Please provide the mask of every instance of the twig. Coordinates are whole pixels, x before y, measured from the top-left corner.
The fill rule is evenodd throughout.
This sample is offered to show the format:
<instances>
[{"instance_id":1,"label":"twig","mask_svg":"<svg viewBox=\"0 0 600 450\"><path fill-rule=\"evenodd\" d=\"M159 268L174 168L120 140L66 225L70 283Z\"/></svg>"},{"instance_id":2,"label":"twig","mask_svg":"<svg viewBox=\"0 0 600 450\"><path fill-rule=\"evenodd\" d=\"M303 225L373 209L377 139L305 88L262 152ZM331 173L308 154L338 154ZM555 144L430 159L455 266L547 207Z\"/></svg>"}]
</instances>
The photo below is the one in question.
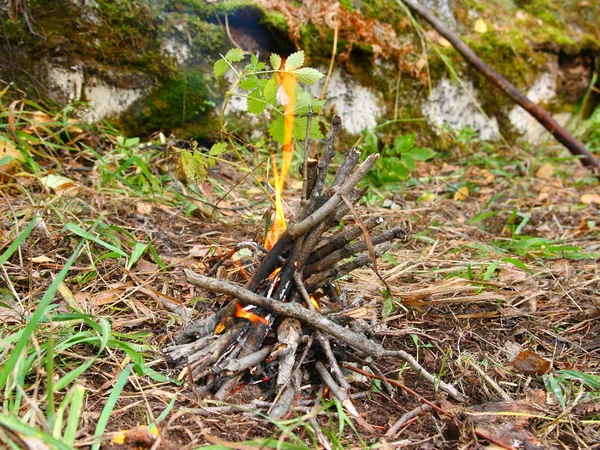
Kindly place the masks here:
<instances>
[{"instance_id":1,"label":"twig","mask_svg":"<svg viewBox=\"0 0 600 450\"><path fill-rule=\"evenodd\" d=\"M410 355L403 351L388 351L381 345L343 327L315 312L309 310L296 303L283 303L259 295L232 283L202 276L186 269L185 274L190 283L211 291L235 297L243 303L258 306L275 314L297 319L344 342L361 351L375 357L397 357L406 361L415 369L416 373L434 385L439 385L439 388L459 401L465 401L467 397L451 386L428 372Z\"/></svg>"},{"instance_id":2,"label":"twig","mask_svg":"<svg viewBox=\"0 0 600 450\"><path fill-rule=\"evenodd\" d=\"M426 404L422 404L410 411L401 416L399 420L392 425L385 434L384 436L389 438L393 438L397 434L400 429L406 425L409 421L418 416L428 411L432 410L432 407Z\"/></svg>"},{"instance_id":3,"label":"twig","mask_svg":"<svg viewBox=\"0 0 600 450\"><path fill-rule=\"evenodd\" d=\"M308 170L309 148L310 134L312 122L312 118L313 114L311 105L309 105L307 116L307 123L306 136L304 144L304 159L302 169L303 181L301 199L301 206L304 207L308 200L309 182L308 174Z\"/></svg>"}]
</instances>

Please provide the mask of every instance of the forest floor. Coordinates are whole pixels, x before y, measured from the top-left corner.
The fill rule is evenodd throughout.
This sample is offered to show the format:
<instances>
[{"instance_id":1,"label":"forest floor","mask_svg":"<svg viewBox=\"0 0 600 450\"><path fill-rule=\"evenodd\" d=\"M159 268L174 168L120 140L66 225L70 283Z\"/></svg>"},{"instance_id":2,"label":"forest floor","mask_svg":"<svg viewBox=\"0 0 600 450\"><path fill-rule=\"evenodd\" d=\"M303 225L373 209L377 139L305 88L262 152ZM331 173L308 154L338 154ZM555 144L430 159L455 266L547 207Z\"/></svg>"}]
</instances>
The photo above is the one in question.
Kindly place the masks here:
<instances>
[{"instance_id":1,"label":"forest floor","mask_svg":"<svg viewBox=\"0 0 600 450\"><path fill-rule=\"evenodd\" d=\"M333 448L597 448L600 437L600 270L600 203L596 178L551 143L529 152L477 142L459 142L431 161L418 164L410 182L371 189L358 209L362 217L381 215L387 227L404 226L409 236L381 258L379 270L391 288L390 296L372 270L360 268L340 282L349 299L357 297L376 326L371 336L387 348L408 351L427 369L469 397L462 405L420 378L403 361L390 359L376 362L386 377L400 381L443 411L422 411L393 433L384 436L400 417L423 404L418 397L399 390L389 394L376 380L354 378L355 405L374 433L352 422L336 402L327 397L318 409L300 407L282 421L273 421L256 409L262 393L258 386L242 388L221 405L196 399L181 369L168 366L161 351L183 327L178 307L199 318L228 300L190 286L183 273L186 268L205 275L222 253L241 241L263 239L267 201L251 179L227 163L218 163L195 189L174 181L171 154L160 144L141 146L137 140L118 139L112 130L94 130L40 114L13 122L21 147L30 153L18 166L3 166L0 207L1 317L0 343L1 389L0 441L12 440L29 448L56 448L60 441L79 447L109 448L299 448L316 448L314 429L317 423ZM292 212L299 201L299 181L291 179L284 196ZM229 191L215 212L210 206ZM219 274L230 277L231 265Z\"/></svg>"}]
</instances>

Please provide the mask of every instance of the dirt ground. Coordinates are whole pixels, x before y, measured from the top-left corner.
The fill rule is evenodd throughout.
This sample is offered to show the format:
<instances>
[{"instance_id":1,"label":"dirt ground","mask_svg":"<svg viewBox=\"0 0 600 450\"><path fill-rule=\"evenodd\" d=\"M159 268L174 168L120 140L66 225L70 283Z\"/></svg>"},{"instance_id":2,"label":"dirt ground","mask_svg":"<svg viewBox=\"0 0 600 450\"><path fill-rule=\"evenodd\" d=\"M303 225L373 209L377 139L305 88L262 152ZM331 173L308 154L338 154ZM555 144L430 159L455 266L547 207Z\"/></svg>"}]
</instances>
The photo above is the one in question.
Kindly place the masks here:
<instances>
[{"instance_id":1,"label":"dirt ground","mask_svg":"<svg viewBox=\"0 0 600 450\"><path fill-rule=\"evenodd\" d=\"M133 373L119 397L107 425L104 448L194 448L211 444L216 448L257 448L261 445L242 442L257 439L267 448L292 448L317 447L311 413L334 448L599 448L599 387L565 375L570 370L598 377L600 342L599 201L596 180L574 160L558 159L552 146L535 156L507 149L494 153L475 145L418 165L413 182L394 189L373 188L359 208L362 218L375 215L385 218L385 227L404 226L409 236L381 259L379 271L391 287L391 297L383 295L384 286L369 268L358 269L339 283L350 299L357 296L376 324L371 335L388 349L408 351L431 373L456 386L469 400L463 404L455 401L418 376L400 360L375 361L382 373L415 391L416 396L395 388L392 393L365 377L352 381L355 405L374 432L357 423L344 425L334 404L319 411L312 408L314 393L298 399L297 409L284 420L273 424L265 415L247 408L265 395L256 385L241 389L224 405L197 400L185 376L178 385ZM9 236L15 219L37 213L41 222L2 270L29 312L80 240L65 228L65 223L90 223L99 219L106 236L151 243L158 257L147 251L129 271L119 258L100 258L100 246L88 241L64 282L76 305L91 316L108 318L114 338L143 344L144 364L160 374L177 380L182 369L168 366L160 351L183 328L182 318L164 305L185 307L200 318L229 300L193 287L185 280L184 268L205 274L223 252L242 240L262 240L266 205L259 190L246 179L224 199L216 213L207 203L192 201L197 207L191 214L175 201L151 194L144 198L98 188L86 163L64 160L64 173L78 188L71 192L41 191L33 178L16 177L2 189L0 236ZM121 350L108 350L78 380L86 389L85 406L77 437L78 446L89 446L99 416L119 374L131 359ZM220 164L199 188L209 204L240 181L241 175ZM57 370L67 370L95 355L95 350L82 343L56 357ZM406 413L424 404L422 398L434 403L439 410L422 410L391 435L383 436ZM159 422L159 440L140 427L155 421L175 398L169 414ZM292 211L298 202L298 182L290 182L285 195ZM67 293L60 291L55 312L69 312L73 306ZM123 443L108 443L116 432L130 430ZM219 275L235 279L233 266L227 266ZM7 323L18 327L19 317L6 317ZM12 242L0 240L0 254ZM43 367L28 376L35 381Z\"/></svg>"}]
</instances>

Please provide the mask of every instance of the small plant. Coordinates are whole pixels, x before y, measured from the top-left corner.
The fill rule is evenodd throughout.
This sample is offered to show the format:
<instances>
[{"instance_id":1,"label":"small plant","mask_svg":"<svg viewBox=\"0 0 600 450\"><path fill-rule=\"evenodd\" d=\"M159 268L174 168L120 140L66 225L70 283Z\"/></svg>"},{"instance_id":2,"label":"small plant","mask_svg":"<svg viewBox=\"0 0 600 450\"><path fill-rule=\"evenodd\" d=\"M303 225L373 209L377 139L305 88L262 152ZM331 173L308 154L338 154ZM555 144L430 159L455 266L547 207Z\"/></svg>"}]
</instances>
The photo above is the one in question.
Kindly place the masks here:
<instances>
[{"instance_id":1,"label":"small plant","mask_svg":"<svg viewBox=\"0 0 600 450\"><path fill-rule=\"evenodd\" d=\"M376 169L370 172L369 177L373 183L380 186L384 184L405 181L416 168L416 161L428 161L437 154L432 150L428 148L423 148L415 146L415 133L405 135L398 136L394 139L392 145L386 145L381 152L381 156L375 165ZM368 154L379 152L377 135L370 131L364 131L365 140L360 148Z\"/></svg>"},{"instance_id":2,"label":"small plant","mask_svg":"<svg viewBox=\"0 0 600 450\"><path fill-rule=\"evenodd\" d=\"M233 148L245 171L255 177L241 156L239 145L228 130L225 118L225 111L232 97L239 96L246 98L248 113L259 114L268 111L272 118L269 128L269 133L276 142L283 145L291 144L292 139L302 140L306 138L309 111L318 112L324 103L302 88L302 84L306 85L318 82L324 75L316 69L304 66L304 51L299 51L290 55L285 59L274 53L270 56L271 69L255 55L251 55L249 63L243 69L235 66L245 58L244 50L236 48L230 50L215 63L213 68L215 76L222 77L230 70L236 78L225 96L220 118L221 131L227 142L217 143L209 151L207 155L194 149L188 152L182 152L182 165L188 179L199 181L206 178L206 169L214 164L214 158ZM310 129L310 136L315 139L323 138L318 121L313 119Z\"/></svg>"}]
</instances>

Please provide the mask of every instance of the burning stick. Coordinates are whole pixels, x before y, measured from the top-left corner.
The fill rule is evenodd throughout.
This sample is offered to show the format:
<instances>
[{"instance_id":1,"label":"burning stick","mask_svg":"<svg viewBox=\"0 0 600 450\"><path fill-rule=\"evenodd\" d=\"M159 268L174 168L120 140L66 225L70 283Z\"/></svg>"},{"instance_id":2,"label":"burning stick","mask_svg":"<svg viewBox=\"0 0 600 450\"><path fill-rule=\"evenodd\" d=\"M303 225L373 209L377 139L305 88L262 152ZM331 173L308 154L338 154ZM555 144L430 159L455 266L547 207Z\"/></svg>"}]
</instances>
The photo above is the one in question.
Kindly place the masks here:
<instances>
[{"instance_id":1,"label":"burning stick","mask_svg":"<svg viewBox=\"0 0 600 450\"><path fill-rule=\"evenodd\" d=\"M326 237L327 231L338 226L341 220L366 191L355 187L377 161L378 155L370 155L359 165L360 154L355 148L348 152L330 187L325 184L328 167L335 154L334 140L341 128L341 119L336 116L326 140L324 156L316 165L306 156L302 170L303 182L301 210L288 226L281 220L265 244L272 246L253 271L245 287L185 271L189 282L214 293L226 294L231 300L214 315L183 331L178 345L164 349L168 356L181 365L189 363L196 381L205 383L199 391L205 395L212 392L217 399L224 399L235 390L243 376L245 384L257 380L273 380L260 384L277 393L269 413L276 418L283 418L296 400L303 377L318 378L327 385L354 417L359 416L349 399L350 386L340 365L344 358L331 347L335 339L342 355L400 358L408 362L418 374L459 400L466 399L459 391L427 372L407 352L387 352L380 344L335 322L320 313L311 294L358 267L366 266L390 248L393 241L405 237L405 231L398 227L373 233L368 243L364 239L356 243L351 242L384 223L381 218L372 218ZM285 152L281 172L277 172L276 189L281 189L287 165ZM305 343L301 337L303 333L314 336L320 346L311 349L312 337ZM337 303L337 297L331 289L323 289L331 302ZM277 377L268 374L273 366L280 372ZM216 263L232 265L226 257ZM276 214L283 220L282 208L278 208ZM351 323L354 319L347 315L344 323ZM338 304L334 310L344 306Z\"/></svg>"}]
</instances>

